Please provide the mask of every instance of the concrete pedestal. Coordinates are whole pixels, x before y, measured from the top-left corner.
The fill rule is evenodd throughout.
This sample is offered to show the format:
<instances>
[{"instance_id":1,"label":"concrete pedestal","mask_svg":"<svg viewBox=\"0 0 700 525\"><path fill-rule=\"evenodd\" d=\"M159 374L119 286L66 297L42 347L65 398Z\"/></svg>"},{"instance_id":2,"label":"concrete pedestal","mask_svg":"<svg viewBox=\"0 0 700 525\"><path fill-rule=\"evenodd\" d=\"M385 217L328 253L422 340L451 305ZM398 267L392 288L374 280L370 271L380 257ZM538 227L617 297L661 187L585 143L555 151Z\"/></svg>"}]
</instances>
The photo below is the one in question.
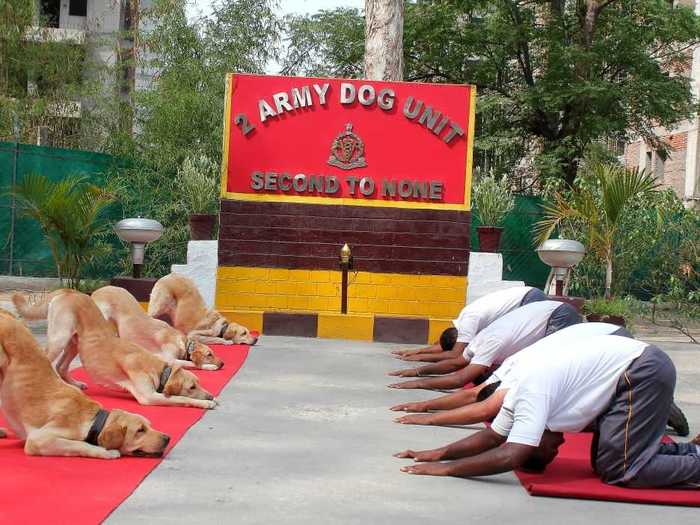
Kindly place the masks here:
<instances>
[{"instance_id":1,"label":"concrete pedestal","mask_svg":"<svg viewBox=\"0 0 700 525\"><path fill-rule=\"evenodd\" d=\"M189 241L187 252L187 264L180 264L172 265L171 271L188 277L194 281L208 307L214 309L218 261L218 240L211 241Z\"/></svg>"},{"instance_id":2,"label":"concrete pedestal","mask_svg":"<svg viewBox=\"0 0 700 525\"><path fill-rule=\"evenodd\" d=\"M493 292L512 287L525 285L523 281L508 281L502 279L503 271L503 261L502 254L498 253L471 252L469 260L468 283L466 302L470 303L483 296Z\"/></svg>"}]
</instances>

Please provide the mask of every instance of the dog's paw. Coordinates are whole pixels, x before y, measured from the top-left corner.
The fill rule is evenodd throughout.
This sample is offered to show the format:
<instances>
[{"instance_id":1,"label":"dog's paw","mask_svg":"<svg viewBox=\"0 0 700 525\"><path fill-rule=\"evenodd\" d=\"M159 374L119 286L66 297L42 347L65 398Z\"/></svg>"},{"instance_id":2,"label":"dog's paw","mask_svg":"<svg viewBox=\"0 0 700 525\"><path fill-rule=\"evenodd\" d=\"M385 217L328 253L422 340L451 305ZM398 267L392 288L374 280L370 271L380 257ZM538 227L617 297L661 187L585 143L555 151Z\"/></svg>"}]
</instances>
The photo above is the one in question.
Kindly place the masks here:
<instances>
[{"instance_id":1,"label":"dog's paw","mask_svg":"<svg viewBox=\"0 0 700 525\"><path fill-rule=\"evenodd\" d=\"M201 366L201 369L211 371L215 371L219 369L219 368L217 365L213 364L205 364Z\"/></svg>"},{"instance_id":2,"label":"dog's paw","mask_svg":"<svg viewBox=\"0 0 700 525\"><path fill-rule=\"evenodd\" d=\"M104 455L104 459L108 459L109 460L113 459L117 459L121 457L121 454L119 450L106 450L106 454Z\"/></svg>"},{"instance_id":3,"label":"dog's paw","mask_svg":"<svg viewBox=\"0 0 700 525\"><path fill-rule=\"evenodd\" d=\"M71 383L72 385L81 390L87 390L88 386L86 383L80 381L74 380L72 380Z\"/></svg>"},{"instance_id":4,"label":"dog's paw","mask_svg":"<svg viewBox=\"0 0 700 525\"><path fill-rule=\"evenodd\" d=\"M218 401L214 400L206 400L205 402L204 400L203 408L210 410L216 408L218 405Z\"/></svg>"}]
</instances>

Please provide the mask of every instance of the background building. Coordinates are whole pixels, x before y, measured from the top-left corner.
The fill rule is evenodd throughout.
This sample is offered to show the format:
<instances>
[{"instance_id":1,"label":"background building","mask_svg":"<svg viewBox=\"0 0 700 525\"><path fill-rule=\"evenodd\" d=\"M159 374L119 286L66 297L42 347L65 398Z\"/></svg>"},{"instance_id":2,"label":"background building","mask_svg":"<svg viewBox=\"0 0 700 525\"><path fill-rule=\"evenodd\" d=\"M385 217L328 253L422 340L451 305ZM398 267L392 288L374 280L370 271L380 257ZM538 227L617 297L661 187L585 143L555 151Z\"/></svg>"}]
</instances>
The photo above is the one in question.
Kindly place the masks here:
<instances>
[{"instance_id":1,"label":"background building","mask_svg":"<svg viewBox=\"0 0 700 525\"><path fill-rule=\"evenodd\" d=\"M624 162L626 166L652 171L662 186L673 189L684 202L687 207L700 206L700 164L698 160L700 144L698 137L699 116L697 114L691 119L683 122L672 129L660 127L654 129L654 134L667 145L668 155L661 154L643 140L633 140L624 147ZM684 73L690 75L692 92L697 101L700 94L700 45L688 50L688 59ZM673 4L679 4L694 7L696 14L700 15L700 0L675 0Z\"/></svg>"}]
</instances>

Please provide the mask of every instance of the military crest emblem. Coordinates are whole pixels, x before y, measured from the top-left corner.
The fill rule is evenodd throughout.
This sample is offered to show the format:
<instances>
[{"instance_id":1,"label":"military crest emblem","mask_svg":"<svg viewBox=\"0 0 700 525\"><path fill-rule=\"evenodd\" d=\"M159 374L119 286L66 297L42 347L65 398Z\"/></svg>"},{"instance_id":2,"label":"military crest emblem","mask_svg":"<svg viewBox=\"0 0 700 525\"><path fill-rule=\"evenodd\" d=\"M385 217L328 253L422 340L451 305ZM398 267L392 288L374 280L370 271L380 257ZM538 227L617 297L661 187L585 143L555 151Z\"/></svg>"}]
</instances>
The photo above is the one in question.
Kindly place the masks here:
<instances>
[{"instance_id":1,"label":"military crest emblem","mask_svg":"<svg viewBox=\"0 0 700 525\"><path fill-rule=\"evenodd\" d=\"M331 146L331 153L327 163L332 166L347 170L367 166L364 156L364 145L359 136L352 131L352 124L348 123L344 132L341 132L334 140Z\"/></svg>"}]
</instances>

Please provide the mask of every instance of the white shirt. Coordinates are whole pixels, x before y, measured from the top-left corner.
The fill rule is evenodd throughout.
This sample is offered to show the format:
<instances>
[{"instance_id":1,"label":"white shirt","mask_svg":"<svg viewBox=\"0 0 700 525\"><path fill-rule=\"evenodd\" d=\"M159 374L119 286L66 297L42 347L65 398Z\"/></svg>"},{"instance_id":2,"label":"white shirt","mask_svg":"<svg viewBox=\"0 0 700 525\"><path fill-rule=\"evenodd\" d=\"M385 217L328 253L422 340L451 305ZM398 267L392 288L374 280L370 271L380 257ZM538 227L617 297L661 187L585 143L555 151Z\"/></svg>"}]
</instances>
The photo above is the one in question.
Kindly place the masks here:
<instances>
[{"instance_id":1,"label":"white shirt","mask_svg":"<svg viewBox=\"0 0 700 525\"><path fill-rule=\"evenodd\" d=\"M493 364L500 364L509 357L544 337L550 317L555 310L565 304L559 301L539 301L518 308L501 317L482 330L465 349L463 355L470 363L489 367Z\"/></svg>"},{"instance_id":2,"label":"white shirt","mask_svg":"<svg viewBox=\"0 0 700 525\"><path fill-rule=\"evenodd\" d=\"M541 339L528 347L509 357L492 374L485 383L489 384L500 381L499 389L510 388L516 385L520 377L519 372L530 362L535 361L542 365L547 365L543 360L541 350L551 344L563 352L568 352L570 342L601 335L612 335L621 327L610 323L594 322L584 322L569 326Z\"/></svg>"},{"instance_id":3,"label":"white shirt","mask_svg":"<svg viewBox=\"0 0 700 525\"><path fill-rule=\"evenodd\" d=\"M468 343L483 329L502 316L519 307L526 294L534 287L522 286L517 286L494 292L480 298L463 308L458 317L452 322L458 331L457 342Z\"/></svg>"},{"instance_id":4,"label":"white shirt","mask_svg":"<svg viewBox=\"0 0 700 525\"><path fill-rule=\"evenodd\" d=\"M604 335L568 342L568 351L562 352L558 345L547 345L539 350L539 359L530 363L521 363L520 381L506 395L501 409L492 424L492 429L510 442L534 446L538 446L545 429L560 432L579 432L603 412L609 404L620 377L634 359L638 357L649 344L622 336Z\"/></svg>"}]
</instances>

